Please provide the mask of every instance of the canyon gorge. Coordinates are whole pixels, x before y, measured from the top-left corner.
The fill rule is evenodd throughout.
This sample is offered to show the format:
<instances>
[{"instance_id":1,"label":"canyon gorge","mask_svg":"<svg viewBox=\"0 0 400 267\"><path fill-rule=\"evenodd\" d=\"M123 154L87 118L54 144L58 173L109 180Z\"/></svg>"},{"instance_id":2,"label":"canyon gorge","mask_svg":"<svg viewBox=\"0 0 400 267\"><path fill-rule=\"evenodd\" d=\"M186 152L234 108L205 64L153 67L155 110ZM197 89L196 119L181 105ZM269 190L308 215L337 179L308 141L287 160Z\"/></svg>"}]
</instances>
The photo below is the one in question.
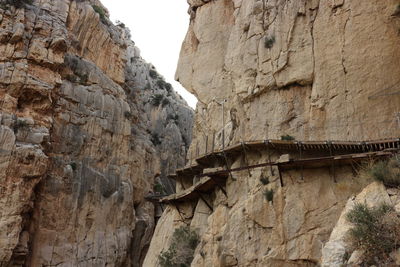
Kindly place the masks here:
<instances>
[{"instance_id":1,"label":"canyon gorge","mask_svg":"<svg viewBox=\"0 0 400 267\"><path fill-rule=\"evenodd\" d=\"M400 213L400 189L391 188L360 174L364 161L370 156L385 156L400 149L400 1L393 0L189 0L188 31L183 41L175 78L199 100L193 111L151 63L143 59L131 33L122 23L115 25L110 21L107 9L97 0L49 0L17 1L1 0L0 5L0 267L19 266L160 266L160 256L170 248L176 230L188 226L198 234L198 244L194 249L191 266L353 266L357 266L356 256L345 239L349 226L345 215L359 202L373 207L386 202ZM344 156L356 152L359 159L343 160ZM307 162L319 157L321 164L310 167ZM299 161L297 168L283 168Z\"/></svg>"}]
</instances>

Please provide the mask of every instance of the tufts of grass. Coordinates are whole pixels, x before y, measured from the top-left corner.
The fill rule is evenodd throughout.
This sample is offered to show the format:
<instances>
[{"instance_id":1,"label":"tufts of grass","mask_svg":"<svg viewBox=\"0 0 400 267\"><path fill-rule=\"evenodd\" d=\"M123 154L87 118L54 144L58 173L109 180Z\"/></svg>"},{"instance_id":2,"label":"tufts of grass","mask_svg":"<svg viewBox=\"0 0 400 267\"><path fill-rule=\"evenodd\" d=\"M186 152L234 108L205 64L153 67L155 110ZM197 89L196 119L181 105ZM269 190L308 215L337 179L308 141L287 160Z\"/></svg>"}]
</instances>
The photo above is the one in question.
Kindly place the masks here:
<instances>
[{"instance_id":1,"label":"tufts of grass","mask_svg":"<svg viewBox=\"0 0 400 267\"><path fill-rule=\"evenodd\" d=\"M379 181L383 182L386 186L391 187L396 187L400 186L400 160L395 157L394 157L389 160L385 161L379 161L373 164L367 168L367 172L369 176L378 181Z\"/></svg>"},{"instance_id":2,"label":"tufts of grass","mask_svg":"<svg viewBox=\"0 0 400 267\"><path fill-rule=\"evenodd\" d=\"M287 141L291 141L295 140L295 137L288 135L283 135L282 137L281 135L281 140Z\"/></svg>"},{"instance_id":3,"label":"tufts of grass","mask_svg":"<svg viewBox=\"0 0 400 267\"><path fill-rule=\"evenodd\" d=\"M155 70L151 69L150 68L149 73L150 77L154 79L158 77L158 74Z\"/></svg>"},{"instance_id":4,"label":"tufts of grass","mask_svg":"<svg viewBox=\"0 0 400 267\"><path fill-rule=\"evenodd\" d=\"M107 19L105 10L101 7L96 5L92 5L93 10L98 14L99 14L100 20L102 23L107 24Z\"/></svg>"},{"instance_id":5,"label":"tufts of grass","mask_svg":"<svg viewBox=\"0 0 400 267\"><path fill-rule=\"evenodd\" d=\"M150 82L148 82L145 87L144 90L151 90L152 88Z\"/></svg>"},{"instance_id":6,"label":"tufts of grass","mask_svg":"<svg viewBox=\"0 0 400 267\"><path fill-rule=\"evenodd\" d=\"M265 177L261 177L260 180L260 182L264 185L270 184L269 183L269 179Z\"/></svg>"},{"instance_id":7,"label":"tufts of grass","mask_svg":"<svg viewBox=\"0 0 400 267\"><path fill-rule=\"evenodd\" d=\"M157 193L162 194L164 192L164 188L162 184L158 183L156 183L153 187L153 191Z\"/></svg>"},{"instance_id":8,"label":"tufts of grass","mask_svg":"<svg viewBox=\"0 0 400 267\"><path fill-rule=\"evenodd\" d=\"M165 95L160 94L156 94L152 96L150 102L151 100L152 105L154 106L158 106L163 102L164 96Z\"/></svg>"},{"instance_id":9,"label":"tufts of grass","mask_svg":"<svg viewBox=\"0 0 400 267\"><path fill-rule=\"evenodd\" d=\"M74 162L72 162L68 165L70 165L73 171L77 170L77 164Z\"/></svg>"},{"instance_id":10,"label":"tufts of grass","mask_svg":"<svg viewBox=\"0 0 400 267\"><path fill-rule=\"evenodd\" d=\"M151 142L154 143L152 144L156 146L161 144L161 140L158 134L157 133L153 133L151 137Z\"/></svg>"},{"instance_id":11,"label":"tufts of grass","mask_svg":"<svg viewBox=\"0 0 400 267\"><path fill-rule=\"evenodd\" d=\"M162 101L162 107L164 107L170 103L169 99L168 98L164 98Z\"/></svg>"},{"instance_id":12,"label":"tufts of grass","mask_svg":"<svg viewBox=\"0 0 400 267\"><path fill-rule=\"evenodd\" d=\"M160 79L162 78L158 79L156 83L159 88L164 89L165 87L166 82L162 79Z\"/></svg>"},{"instance_id":13,"label":"tufts of grass","mask_svg":"<svg viewBox=\"0 0 400 267\"><path fill-rule=\"evenodd\" d=\"M164 86L165 89L170 93L172 90L172 85L169 83L165 83Z\"/></svg>"},{"instance_id":14,"label":"tufts of grass","mask_svg":"<svg viewBox=\"0 0 400 267\"><path fill-rule=\"evenodd\" d=\"M268 189L267 190L266 189L264 193L265 199L269 202L273 202L273 199L274 193L273 189Z\"/></svg>"},{"instance_id":15,"label":"tufts of grass","mask_svg":"<svg viewBox=\"0 0 400 267\"><path fill-rule=\"evenodd\" d=\"M264 40L264 44L265 48L271 49L273 46L276 40L275 41L275 36L271 35L273 36L266 36Z\"/></svg>"},{"instance_id":16,"label":"tufts of grass","mask_svg":"<svg viewBox=\"0 0 400 267\"><path fill-rule=\"evenodd\" d=\"M173 116L173 114L169 114L167 117L167 121L173 120L172 121L176 124L178 124L179 120L179 116L178 114L174 114Z\"/></svg>"},{"instance_id":17,"label":"tufts of grass","mask_svg":"<svg viewBox=\"0 0 400 267\"><path fill-rule=\"evenodd\" d=\"M122 28L126 28L126 25L122 22L118 20L117 19L116 24L117 26Z\"/></svg>"},{"instance_id":18,"label":"tufts of grass","mask_svg":"<svg viewBox=\"0 0 400 267\"><path fill-rule=\"evenodd\" d=\"M124 112L124 117L127 119L131 119L132 117L132 116L131 112L127 111Z\"/></svg>"}]
</instances>

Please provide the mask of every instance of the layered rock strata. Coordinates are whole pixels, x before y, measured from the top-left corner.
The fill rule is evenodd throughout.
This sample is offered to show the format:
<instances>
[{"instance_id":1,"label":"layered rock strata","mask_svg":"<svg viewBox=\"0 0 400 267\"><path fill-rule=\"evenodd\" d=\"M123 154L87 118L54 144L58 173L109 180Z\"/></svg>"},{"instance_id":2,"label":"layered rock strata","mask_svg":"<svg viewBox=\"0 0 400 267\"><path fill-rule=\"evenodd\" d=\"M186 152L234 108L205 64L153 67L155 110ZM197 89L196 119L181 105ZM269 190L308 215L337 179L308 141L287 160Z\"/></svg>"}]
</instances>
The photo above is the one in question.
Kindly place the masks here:
<instances>
[{"instance_id":1,"label":"layered rock strata","mask_svg":"<svg viewBox=\"0 0 400 267\"><path fill-rule=\"evenodd\" d=\"M36 0L19 8L2 1L0 8L0 266L140 266L148 247L154 228L154 206L144 200L144 196L153 191L154 179L164 186L164 191L173 190L174 185L167 182L165 174L184 164L186 150L191 138L192 111L155 69L141 58L139 50L130 39L129 30L112 24L107 17L109 13L99 1Z\"/></svg>"}]
</instances>

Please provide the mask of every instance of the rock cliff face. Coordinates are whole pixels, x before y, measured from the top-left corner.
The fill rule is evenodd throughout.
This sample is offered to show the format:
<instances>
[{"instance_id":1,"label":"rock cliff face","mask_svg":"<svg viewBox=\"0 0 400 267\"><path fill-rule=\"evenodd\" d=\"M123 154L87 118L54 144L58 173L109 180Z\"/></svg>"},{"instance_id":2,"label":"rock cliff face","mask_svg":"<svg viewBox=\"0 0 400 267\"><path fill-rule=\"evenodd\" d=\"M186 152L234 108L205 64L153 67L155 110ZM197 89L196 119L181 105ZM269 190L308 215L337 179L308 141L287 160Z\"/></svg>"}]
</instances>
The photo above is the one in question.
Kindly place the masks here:
<instances>
[{"instance_id":1,"label":"rock cliff face","mask_svg":"<svg viewBox=\"0 0 400 267\"><path fill-rule=\"evenodd\" d=\"M175 186L168 183L165 174L184 164L187 147L190 142L193 112L156 71L154 67L143 60L138 49L130 39L129 31L121 25L115 26L107 19L108 13L99 1L57 0L36 0L18 7L7 3L14 1L0 1L0 266L141 266L154 228L154 206L144 200L144 196L153 189L154 179L163 184L166 191L172 191Z\"/></svg>"},{"instance_id":2,"label":"rock cliff face","mask_svg":"<svg viewBox=\"0 0 400 267\"><path fill-rule=\"evenodd\" d=\"M189 0L191 20L188 32L183 43L176 78L187 89L198 97L192 143L189 155L203 154L215 135L215 147L225 146L248 140L278 139L287 133L299 140L371 140L400 136L399 106L400 102L400 34L399 2L394 0L377 1L319 0L299 1L277 0L225 0L203 1ZM280 186L277 171L264 168L233 173L226 181L226 197L217 187L207 200L211 204L212 210L202 201L180 205L181 215L172 207L165 211L157 226L144 266L156 266L159 253L168 247L173 229L185 223L199 229L201 241L197 248L192 266L316 266L321 263L322 250L349 198L359 193L369 182L356 178L351 167L336 168L336 183L332 178L329 168L290 171L283 173L284 187ZM243 163L254 164L268 161L268 153L252 151L228 164L230 168L241 167ZM267 201L263 194L266 189L273 190L273 201ZM272 160L278 160L283 152L275 151L270 156ZM270 182L266 185L261 184L260 177ZM224 109L220 105L225 100Z\"/></svg>"}]
</instances>

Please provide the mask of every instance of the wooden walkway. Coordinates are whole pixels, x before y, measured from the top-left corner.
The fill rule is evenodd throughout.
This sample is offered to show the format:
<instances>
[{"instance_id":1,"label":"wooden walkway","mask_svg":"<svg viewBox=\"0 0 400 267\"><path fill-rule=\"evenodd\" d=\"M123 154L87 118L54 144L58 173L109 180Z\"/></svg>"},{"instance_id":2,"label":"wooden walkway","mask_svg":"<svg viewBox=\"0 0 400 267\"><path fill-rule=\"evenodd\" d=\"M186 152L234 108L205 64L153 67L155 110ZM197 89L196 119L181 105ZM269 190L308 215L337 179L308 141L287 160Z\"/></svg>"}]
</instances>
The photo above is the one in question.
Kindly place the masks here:
<instances>
[{"instance_id":1,"label":"wooden walkway","mask_svg":"<svg viewBox=\"0 0 400 267\"><path fill-rule=\"evenodd\" d=\"M199 156L189 165L183 168L177 170L175 174L168 175L182 184L182 180L197 178L201 180L192 186L180 192L164 197L159 197L152 201L162 203L175 203L191 201L199 198L203 199L210 209L213 209L204 199L204 194L208 194L218 187L226 194L223 187L227 178L235 172L270 166L272 171L273 165L277 168L279 175L281 186L283 186L282 171L294 169L300 169L302 179L303 177L303 169L308 168L318 168L327 167L331 168L334 177L334 166L349 165L370 159L382 158L389 157L400 151L400 138L374 141L361 142L339 141L322 141L320 142L310 141L305 142L295 141L270 140L245 142L228 147L223 150L218 150ZM299 154L300 158L283 161L270 161L254 165L248 165L241 167L230 169L228 167L228 160L247 153L251 151L277 151L281 154L286 154L291 152L295 152ZM328 155L317 157L303 157L308 152L321 152ZM215 162L219 162L226 166L216 169L210 169Z\"/></svg>"}]
</instances>

